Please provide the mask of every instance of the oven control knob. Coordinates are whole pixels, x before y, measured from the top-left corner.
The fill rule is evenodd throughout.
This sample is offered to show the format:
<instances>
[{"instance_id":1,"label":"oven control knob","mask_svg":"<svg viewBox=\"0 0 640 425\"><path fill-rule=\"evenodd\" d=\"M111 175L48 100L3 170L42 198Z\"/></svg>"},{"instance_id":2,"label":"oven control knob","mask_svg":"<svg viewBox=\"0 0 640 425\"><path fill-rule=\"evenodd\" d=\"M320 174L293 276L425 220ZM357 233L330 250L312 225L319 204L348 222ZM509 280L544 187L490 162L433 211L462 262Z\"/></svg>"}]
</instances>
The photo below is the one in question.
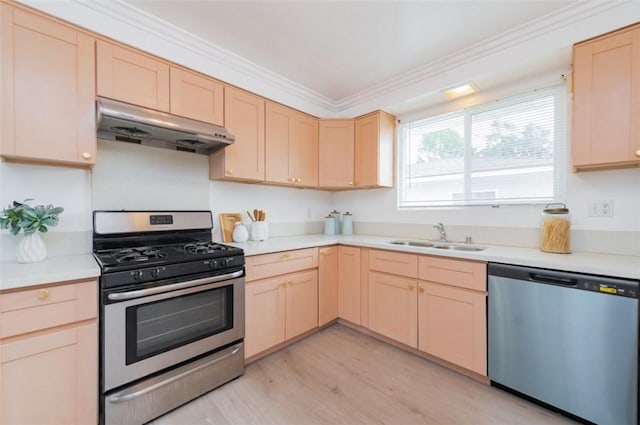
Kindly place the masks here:
<instances>
[{"instance_id":1,"label":"oven control knob","mask_svg":"<svg viewBox=\"0 0 640 425\"><path fill-rule=\"evenodd\" d=\"M143 271L141 270L137 270L133 272L133 276L136 281L138 281L142 280L143 276Z\"/></svg>"},{"instance_id":2,"label":"oven control knob","mask_svg":"<svg viewBox=\"0 0 640 425\"><path fill-rule=\"evenodd\" d=\"M209 263L209 268L212 269L218 268L218 264L217 260L211 260Z\"/></svg>"},{"instance_id":3,"label":"oven control knob","mask_svg":"<svg viewBox=\"0 0 640 425\"><path fill-rule=\"evenodd\" d=\"M233 257L229 257L225 259L225 266L229 267L229 266L233 265L234 259Z\"/></svg>"},{"instance_id":4,"label":"oven control knob","mask_svg":"<svg viewBox=\"0 0 640 425\"><path fill-rule=\"evenodd\" d=\"M151 270L151 275L153 278L157 278L163 269L159 268L159 267Z\"/></svg>"}]
</instances>

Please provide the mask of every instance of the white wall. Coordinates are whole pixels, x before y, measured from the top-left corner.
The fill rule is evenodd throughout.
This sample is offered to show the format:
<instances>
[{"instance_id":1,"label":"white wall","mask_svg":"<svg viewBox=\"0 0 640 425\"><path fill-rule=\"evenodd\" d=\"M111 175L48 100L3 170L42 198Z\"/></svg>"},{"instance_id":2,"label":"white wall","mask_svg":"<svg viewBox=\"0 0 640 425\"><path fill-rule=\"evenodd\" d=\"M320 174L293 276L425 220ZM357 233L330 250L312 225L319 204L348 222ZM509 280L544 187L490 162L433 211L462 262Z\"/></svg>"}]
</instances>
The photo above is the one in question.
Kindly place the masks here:
<instances>
[{"instance_id":1,"label":"white wall","mask_svg":"<svg viewBox=\"0 0 640 425\"><path fill-rule=\"evenodd\" d=\"M60 232L86 231L92 228L91 215L86 213L91 212L91 172L87 170L59 167L20 164L0 162L0 207L4 209L15 200L20 202L27 198L33 198L31 205L50 204L61 206L65 209L60 218L58 226L51 228L51 231Z\"/></svg>"}]
</instances>

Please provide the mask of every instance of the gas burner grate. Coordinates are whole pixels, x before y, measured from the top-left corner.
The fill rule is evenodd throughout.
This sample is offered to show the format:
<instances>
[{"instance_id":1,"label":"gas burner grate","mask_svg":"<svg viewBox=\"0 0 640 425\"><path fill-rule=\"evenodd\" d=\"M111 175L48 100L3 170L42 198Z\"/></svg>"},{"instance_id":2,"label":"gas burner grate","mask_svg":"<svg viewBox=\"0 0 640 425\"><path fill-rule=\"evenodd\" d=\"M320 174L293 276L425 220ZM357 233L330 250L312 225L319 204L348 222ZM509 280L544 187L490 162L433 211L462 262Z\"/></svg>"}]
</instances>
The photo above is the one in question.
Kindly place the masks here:
<instances>
[{"instance_id":1,"label":"gas burner grate","mask_svg":"<svg viewBox=\"0 0 640 425\"><path fill-rule=\"evenodd\" d=\"M150 259L161 259L167 257L166 253L152 247L139 247L137 248L133 248L123 249L118 251L113 254L114 258L119 262L135 261L140 262L147 261Z\"/></svg>"},{"instance_id":2,"label":"gas burner grate","mask_svg":"<svg viewBox=\"0 0 640 425\"><path fill-rule=\"evenodd\" d=\"M195 242L193 243L189 243L185 244L182 248L184 252L191 254L200 254L213 253L217 251L222 251L227 248L214 242Z\"/></svg>"}]
</instances>

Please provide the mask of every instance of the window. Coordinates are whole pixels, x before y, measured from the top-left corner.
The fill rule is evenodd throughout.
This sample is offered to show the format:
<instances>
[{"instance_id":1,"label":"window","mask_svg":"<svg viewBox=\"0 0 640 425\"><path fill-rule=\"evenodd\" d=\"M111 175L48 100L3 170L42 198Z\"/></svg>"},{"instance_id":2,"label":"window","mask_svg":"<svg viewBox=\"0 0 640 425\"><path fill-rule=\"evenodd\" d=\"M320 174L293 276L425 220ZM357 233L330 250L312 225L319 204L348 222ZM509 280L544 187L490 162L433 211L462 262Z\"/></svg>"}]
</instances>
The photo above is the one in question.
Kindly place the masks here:
<instances>
[{"instance_id":1,"label":"window","mask_svg":"<svg viewBox=\"0 0 640 425\"><path fill-rule=\"evenodd\" d=\"M482 205L495 204L540 203L561 200L565 170L566 121L564 84L502 100L400 126L399 209L435 206Z\"/></svg>"}]
</instances>

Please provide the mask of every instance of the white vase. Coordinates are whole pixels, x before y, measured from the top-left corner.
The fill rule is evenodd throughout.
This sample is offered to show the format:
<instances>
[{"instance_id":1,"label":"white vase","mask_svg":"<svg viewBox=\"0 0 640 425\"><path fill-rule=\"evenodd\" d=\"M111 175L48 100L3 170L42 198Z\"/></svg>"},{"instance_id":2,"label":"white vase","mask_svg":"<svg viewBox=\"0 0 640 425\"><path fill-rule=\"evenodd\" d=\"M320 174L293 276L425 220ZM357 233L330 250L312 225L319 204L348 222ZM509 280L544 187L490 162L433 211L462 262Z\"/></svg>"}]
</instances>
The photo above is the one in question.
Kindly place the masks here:
<instances>
[{"instance_id":1,"label":"white vase","mask_svg":"<svg viewBox=\"0 0 640 425\"><path fill-rule=\"evenodd\" d=\"M28 235L24 235L18 244L16 256L19 263L29 263L43 261L47 256L46 247L41 237L40 233L37 231Z\"/></svg>"}]
</instances>

